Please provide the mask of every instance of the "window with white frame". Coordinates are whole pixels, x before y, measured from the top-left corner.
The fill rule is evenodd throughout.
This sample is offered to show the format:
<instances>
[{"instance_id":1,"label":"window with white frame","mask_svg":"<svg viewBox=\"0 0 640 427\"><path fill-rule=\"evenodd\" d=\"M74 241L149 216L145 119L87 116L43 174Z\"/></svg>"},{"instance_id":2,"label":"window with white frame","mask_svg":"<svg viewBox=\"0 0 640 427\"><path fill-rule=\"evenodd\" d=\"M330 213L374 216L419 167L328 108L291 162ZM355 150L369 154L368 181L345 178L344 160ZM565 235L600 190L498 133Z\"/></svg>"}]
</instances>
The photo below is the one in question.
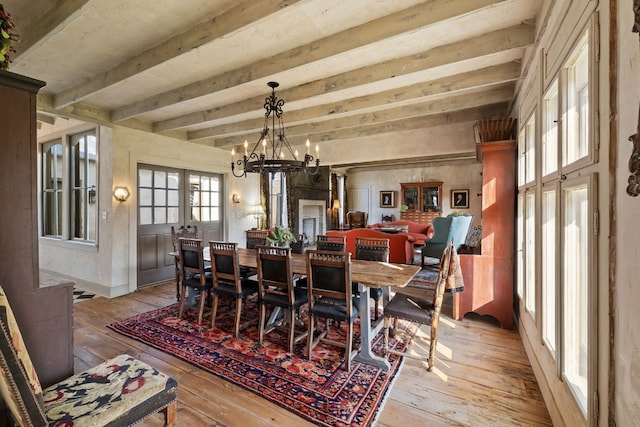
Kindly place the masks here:
<instances>
[{"instance_id":1,"label":"window with white frame","mask_svg":"<svg viewBox=\"0 0 640 427\"><path fill-rule=\"evenodd\" d=\"M585 157L589 154L590 143L589 130L589 52L587 34L580 41L563 70L566 82L566 108L564 112L565 134L562 156L562 165L567 166Z\"/></svg>"},{"instance_id":2,"label":"window with white frame","mask_svg":"<svg viewBox=\"0 0 640 427\"><path fill-rule=\"evenodd\" d=\"M525 169L518 176L518 221L516 225L519 235L517 261L517 290L526 311L533 313L536 308L540 310L540 321L533 325L541 328L539 332L542 341L558 364L557 372L572 394L578 406L587 418L593 418L595 409L588 397L594 392L597 378L596 334L597 316L594 281L596 265L594 246L596 205L595 177L597 154L593 141L595 135L593 121L597 114L592 110L598 105L589 95L598 93L591 70L597 69L591 47L591 31L586 31L577 41L560 70L557 78L552 79L543 92L541 106L540 169L530 176L530 159L529 130L530 116L519 134L518 166ZM539 218L530 218L536 212L534 195L539 195ZM540 242L530 239L539 235ZM537 296L541 299L536 307Z\"/></svg>"},{"instance_id":3,"label":"window with white frame","mask_svg":"<svg viewBox=\"0 0 640 427\"><path fill-rule=\"evenodd\" d=\"M525 306L528 312L535 318L536 304L536 272L535 257L536 241L535 237L536 215L536 202L535 191L526 192L525 201L525 244L524 248L525 258L524 262L525 280Z\"/></svg>"},{"instance_id":4,"label":"window with white frame","mask_svg":"<svg viewBox=\"0 0 640 427\"><path fill-rule=\"evenodd\" d=\"M546 176L556 171L558 167L558 87L556 78L550 86L543 97L542 108L542 160L542 176Z\"/></svg>"},{"instance_id":5,"label":"window with white frame","mask_svg":"<svg viewBox=\"0 0 640 427\"><path fill-rule=\"evenodd\" d=\"M97 241L97 180L98 176L97 163L97 141L94 130L70 136L70 158L71 162L70 169L71 176L70 181L71 190L70 195L70 205L71 239L93 242Z\"/></svg>"},{"instance_id":6,"label":"window with white frame","mask_svg":"<svg viewBox=\"0 0 640 427\"><path fill-rule=\"evenodd\" d=\"M541 245L542 263L541 261L542 311L542 335L543 341L555 359L556 347L556 301L557 297L556 286L556 262L557 254L556 247L557 241L556 234L557 192L555 186L549 189L543 189L541 200L541 218L542 222Z\"/></svg>"},{"instance_id":7,"label":"window with white frame","mask_svg":"<svg viewBox=\"0 0 640 427\"><path fill-rule=\"evenodd\" d=\"M61 139L53 140L42 145L42 169L41 178L42 198L41 202L42 210L42 232L43 236L55 238L63 238L63 214L62 210L63 204L63 199L62 197L65 180L63 174L63 145Z\"/></svg>"},{"instance_id":8,"label":"window with white frame","mask_svg":"<svg viewBox=\"0 0 640 427\"><path fill-rule=\"evenodd\" d=\"M97 230L98 210L97 206L98 160L98 143L95 129L80 133L71 135L42 144L41 157L41 228L42 236L46 237L92 243L97 242Z\"/></svg>"}]
</instances>

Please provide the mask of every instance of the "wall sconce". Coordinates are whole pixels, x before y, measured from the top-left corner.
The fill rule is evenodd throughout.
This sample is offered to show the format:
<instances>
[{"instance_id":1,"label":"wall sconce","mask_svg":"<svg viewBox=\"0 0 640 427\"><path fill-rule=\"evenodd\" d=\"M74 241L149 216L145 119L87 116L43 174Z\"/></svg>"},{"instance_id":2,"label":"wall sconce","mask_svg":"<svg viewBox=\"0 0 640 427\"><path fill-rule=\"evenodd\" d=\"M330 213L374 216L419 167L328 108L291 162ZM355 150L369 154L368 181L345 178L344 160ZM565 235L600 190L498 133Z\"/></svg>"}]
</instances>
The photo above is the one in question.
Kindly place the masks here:
<instances>
[{"instance_id":1,"label":"wall sconce","mask_svg":"<svg viewBox=\"0 0 640 427\"><path fill-rule=\"evenodd\" d=\"M125 187L115 187L114 190L113 195L116 200L120 202L124 202L128 199L130 195L129 190Z\"/></svg>"},{"instance_id":2,"label":"wall sconce","mask_svg":"<svg viewBox=\"0 0 640 427\"><path fill-rule=\"evenodd\" d=\"M240 202L240 198L239 194L235 193L232 196L232 202L235 204L239 204Z\"/></svg>"}]
</instances>

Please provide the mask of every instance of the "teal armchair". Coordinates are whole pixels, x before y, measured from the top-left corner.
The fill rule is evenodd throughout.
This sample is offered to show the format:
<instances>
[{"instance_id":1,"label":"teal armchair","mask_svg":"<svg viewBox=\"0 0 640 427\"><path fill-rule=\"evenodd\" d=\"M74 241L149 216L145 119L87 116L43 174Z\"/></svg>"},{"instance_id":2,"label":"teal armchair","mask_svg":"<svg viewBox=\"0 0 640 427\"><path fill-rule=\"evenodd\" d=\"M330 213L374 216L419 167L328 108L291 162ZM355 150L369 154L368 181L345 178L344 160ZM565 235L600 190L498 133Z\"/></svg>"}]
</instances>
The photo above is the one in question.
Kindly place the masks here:
<instances>
[{"instance_id":1,"label":"teal armchair","mask_svg":"<svg viewBox=\"0 0 640 427\"><path fill-rule=\"evenodd\" d=\"M465 243L474 215L467 214L457 216L437 217L433 220L434 233L432 237L425 239L425 244L421 249L421 264L423 268L425 257L441 258L445 248L451 240L456 251Z\"/></svg>"}]
</instances>

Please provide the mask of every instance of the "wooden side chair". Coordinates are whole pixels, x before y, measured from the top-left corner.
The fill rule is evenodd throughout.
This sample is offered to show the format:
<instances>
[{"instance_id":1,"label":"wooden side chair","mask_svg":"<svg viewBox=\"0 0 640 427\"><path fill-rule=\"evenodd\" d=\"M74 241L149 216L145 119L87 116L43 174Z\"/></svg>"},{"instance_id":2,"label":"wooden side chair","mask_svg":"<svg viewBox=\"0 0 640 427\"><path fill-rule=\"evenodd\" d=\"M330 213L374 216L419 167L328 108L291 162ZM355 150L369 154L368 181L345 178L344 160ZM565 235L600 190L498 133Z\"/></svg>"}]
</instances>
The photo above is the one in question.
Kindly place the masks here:
<instances>
[{"instance_id":1,"label":"wooden side chair","mask_svg":"<svg viewBox=\"0 0 640 427\"><path fill-rule=\"evenodd\" d=\"M338 236L316 235L316 250L324 250L342 252L346 252L346 236Z\"/></svg>"},{"instance_id":2,"label":"wooden side chair","mask_svg":"<svg viewBox=\"0 0 640 427\"><path fill-rule=\"evenodd\" d=\"M359 260L374 261L389 263L390 242L389 239L379 238L368 238L356 237L355 253L356 251L355 258ZM383 289L379 288L369 287L369 295L375 302L374 320L378 321L379 313L379 302L383 295ZM354 293L358 293L357 284L355 283Z\"/></svg>"},{"instance_id":3,"label":"wooden side chair","mask_svg":"<svg viewBox=\"0 0 640 427\"><path fill-rule=\"evenodd\" d=\"M246 249L254 249L258 246L263 246L267 245L267 240L268 230L248 230L244 233L246 233Z\"/></svg>"},{"instance_id":4,"label":"wooden side chair","mask_svg":"<svg viewBox=\"0 0 640 427\"><path fill-rule=\"evenodd\" d=\"M358 315L358 309L352 297L351 272L351 264L350 253L345 252L310 250L307 253L307 282L309 311L307 345L307 358L311 361L313 348L321 341L333 345L345 348L345 360L346 370L350 371L352 359L358 354L353 349L353 327ZM346 323L347 327L346 343L331 339L327 336L330 329L329 322L325 322L324 330L314 339L315 322L318 317Z\"/></svg>"},{"instance_id":5,"label":"wooden side chair","mask_svg":"<svg viewBox=\"0 0 640 427\"><path fill-rule=\"evenodd\" d=\"M396 293L392 299L384 308L384 345L383 352L386 354L391 353L411 357L428 361L428 371L432 370L434 364L437 341L439 321L444 292L449 277L455 276L449 269L453 265L452 258L456 252L451 241L444 250L440 262L440 270L434 296L430 299L426 296L415 296L415 292L410 295L400 292ZM429 357L424 357L397 351L389 348L390 322L394 318L394 333L397 333L397 320L401 319L424 325L430 325L430 336ZM424 288L425 294L430 291ZM461 280L461 275L458 279Z\"/></svg>"},{"instance_id":6,"label":"wooden side chair","mask_svg":"<svg viewBox=\"0 0 640 427\"><path fill-rule=\"evenodd\" d=\"M295 286L292 264L291 248L284 248L268 246L257 246L257 252L260 315L259 326L259 343L263 343L265 333L269 333L275 329L276 325L270 326L267 330L266 319L267 306L272 306L284 310L284 315L289 317L284 321L288 326L288 352L293 353L294 344L307 337L306 330L296 335L296 314L299 308L308 301L307 289L299 286Z\"/></svg>"},{"instance_id":7,"label":"wooden side chair","mask_svg":"<svg viewBox=\"0 0 640 427\"><path fill-rule=\"evenodd\" d=\"M360 211L349 211L346 215L348 225L352 228L366 228L368 221L368 213Z\"/></svg>"},{"instance_id":8,"label":"wooden side chair","mask_svg":"<svg viewBox=\"0 0 640 427\"><path fill-rule=\"evenodd\" d=\"M304 234L296 233L298 234L295 234L296 241L291 243L290 246L292 250L292 253L296 253L300 254L304 253L305 238Z\"/></svg>"},{"instance_id":9,"label":"wooden side chair","mask_svg":"<svg viewBox=\"0 0 640 427\"><path fill-rule=\"evenodd\" d=\"M43 389L29 355L7 297L0 286L0 395L15 425L24 426L72 425L81 426L126 426L134 424L158 412L164 412L164 426L173 426L176 420L177 381L134 357L122 354L91 368Z\"/></svg>"},{"instance_id":10,"label":"wooden side chair","mask_svg":"<svg viewBox=\"0 0 640 427\"><path fill-rule=\"evenodd\" d=\"M240 274L237 243L209 241L213 280L213 299L211 321L211 328L215 327L218 303L220 297L230 298L235 300L236 305L235 314L235 322L234 333L236 338L239 337L239 333L241 325L242 305L242 301L248 296L258 292L258 286L257 282L243 278Z\"/></svg>"},{"instance_id":11,"label":"wooden side chair","mask_svg":"<svg viewBox=\"0 0 640 427\"><path fill-rule=\"evenodd\" d=\"M211 273L205 270L203 254L203 243L201 239L187 238L179 238L180 256L180 272L181 294L178 317L181 318L184 312L185 302L187 298L187 288L191 288L192 292L196 290L200 292L200 299L197 318L198 324L202 322L204 307L207 297L210 293L212 286L212 277Z\"/></svg>"},{"instance_id":12,"label":"wooden side chair","mask_svg":"<svg viewBox=\"0 0 640 427\"><path fill-rule=\"evenodd\" d=\"M188 225L186 228L181 226L177 231L174 226L171 226L171 239L172 243L173 251L176 255L174 257L175 266L176 284L176 296L177 300L180 300L180 272L179 261L180 257L179 252L180 251L179 244L179 238L198 238L198 230L197 226L193 226Z\"/></svg>"}]
</instances>

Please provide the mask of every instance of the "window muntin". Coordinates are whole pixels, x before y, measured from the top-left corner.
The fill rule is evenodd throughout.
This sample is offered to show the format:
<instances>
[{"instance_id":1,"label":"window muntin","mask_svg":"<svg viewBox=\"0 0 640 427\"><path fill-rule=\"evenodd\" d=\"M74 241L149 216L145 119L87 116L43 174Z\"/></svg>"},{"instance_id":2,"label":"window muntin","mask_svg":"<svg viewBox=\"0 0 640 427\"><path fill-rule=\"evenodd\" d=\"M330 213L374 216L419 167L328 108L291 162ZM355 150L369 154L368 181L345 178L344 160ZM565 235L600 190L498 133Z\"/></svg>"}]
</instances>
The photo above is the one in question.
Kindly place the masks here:
<instances>
[{"instance_id":1,"label":"window muntin","mask_svg":"<svg viewBox=\"0 0 640 427\"><path fill-rule=\"evenodd\" d=\"M70 201L71 239L93 242L97 241L97 180L98 176L97 157L97 141L94 130L71 136L70 141L71 164L70 170L71 174L70 181L71 188Z\"/></svg>"},{"instance_id":2,"label":"window muntin","mask_svg":"<svg viewBox=\"0 0 640 427\"><path fill-rule=\"evenodd\" d=\"M563 341L562 360L562 374L565 380L583 411L587 409L589 359L589 291L590 243L589 238L591 231L589 202L590 198L590 192L587 182L571 186L567 186L562 189L562 206L564 214L562 220L563 247L562 270L563 283L562 310Z\"/></svg>"},{"instance_id":3,"label":"window muntin","mask_svg":"<svg viewBox=\"0 0 640 427\"><path fill-rule=\"evenodd\" d=\"M41 203L42 207L42 234L47 237L62 238L63 232L63 226L62 198L65 181L63 175L63 145L60 139L42 145L42 199Z\"/></svg>"},{"instance_id":4,"label":"window muntin","mask_svg":"<svg viewBox=\"0 0 640 427\"><path fill-rule=\"evenodd\" d=\"M556 264L556 260L557 256L556 247L557 238L556 237L557 192L555 186L551 189L543 190L541 198L541 217L542 225L541 242L541 251L542 257L541 261L542 311L542 334L543 342L546 344L554 358L556 354L556 331L557 327L556 316L556 304L557 294L556 273L557 269Z\"/></svg>"},{"instance_id":5,"label":"window muntin","mask_svg":"<svg viewBox=\"0 0 640 427\"><path fill-rule=\"evenodd\" d=\"M544 96L542 104L542 160L542 175L546 176L558 170L558 83L555 79Z\"/></svg>"}]
</instances>

